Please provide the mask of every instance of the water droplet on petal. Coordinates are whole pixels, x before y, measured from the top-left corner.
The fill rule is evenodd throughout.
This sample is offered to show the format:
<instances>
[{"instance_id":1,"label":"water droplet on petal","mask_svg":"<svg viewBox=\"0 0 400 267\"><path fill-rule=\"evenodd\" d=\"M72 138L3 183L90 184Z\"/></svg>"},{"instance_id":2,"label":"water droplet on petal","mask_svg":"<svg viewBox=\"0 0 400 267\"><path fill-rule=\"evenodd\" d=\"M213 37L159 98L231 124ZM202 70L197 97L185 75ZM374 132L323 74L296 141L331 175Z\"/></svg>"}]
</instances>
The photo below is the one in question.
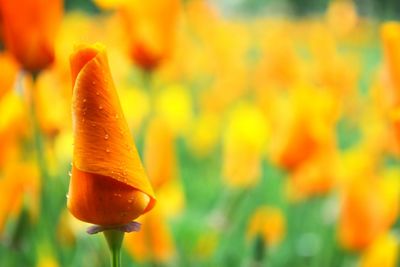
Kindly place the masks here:
<instances>
[{"instance_id":1,"label":"water droplet on petal","mask_svg":"<svg viewBox=\"0 0 400 267\"><path fill-rule=\"evenodd\" d=\"M103 106L101 105L100 104L98 108L101 110L103 109Z\"/></svg>"},{"instance_id":2,"label":"water droplet on petal","mask_svg":"<svg viewBox=\"0 0 400 267\"><path fill-rule=\"evenodd\" d=\"M86 103L87 101L86 97L84 100L83 98L83 103Z\"/></svg>"},{"instance_id":3,"label":"water droplet on petal","mask_svg":"<svg viewBox=\"0 0 400 267\"><path fill-rule=\"evenodd\" d=\"M69 171L68 174L69 177L73 176L72 175L71 171Z\"/></svg>"},{"instance_id":4,"label":"water droplet on petal","mask_svg":"<svg viewBox=\"0 0 400 267\"><path fill-rule=\"evenodd\" d=\"M95 85L96 83L96 81L92 81L92 84Z\"/></svg>"},{"instance_id":5,"label":"water droplet on petal","mask_svg":"<svg viewBox=\"0 0 400 267\"><path fill-rule=\"evenodd\" d=\"M100 95L99 91L96 91L96 94L97 96Z\"/></svg>"},{"instance_id":6,"label":"water droplet on petal","mask_svg":"<svg viewBox=\"0 0 400 267\"><path fill-rule=\"evenodd\" d=\"M107 140L109 139L109 135L107 134L105 134L104 139Z\"/></svg>"},{"instance_id":7,"label":"water droplet on petal","mask_svg":"<svg viewBox=\"0 0 400 267\"><path fill-rule=\"evenodd\" d=\"M106 150L107 153L110 153L110 149L108 147Z\"/></svg>"}]
</instances>

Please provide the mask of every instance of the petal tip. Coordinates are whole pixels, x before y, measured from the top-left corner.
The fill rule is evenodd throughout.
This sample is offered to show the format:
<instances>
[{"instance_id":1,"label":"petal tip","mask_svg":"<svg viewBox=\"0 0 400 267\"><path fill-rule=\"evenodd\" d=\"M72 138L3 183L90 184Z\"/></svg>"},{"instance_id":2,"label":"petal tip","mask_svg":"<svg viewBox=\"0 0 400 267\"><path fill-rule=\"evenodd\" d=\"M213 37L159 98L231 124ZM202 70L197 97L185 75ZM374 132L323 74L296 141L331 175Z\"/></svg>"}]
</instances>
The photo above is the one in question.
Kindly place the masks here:
<instances>
[{"instance_id":1,"label":"petal tip","mask_svg":"<svg viewBox=\"0 0 400 267\"><path fill-rule=\"evenodd\" d=\"M72 84L74 88L76 78L83 67L90 61L94 58L101 52L105 51L106 49L104 45L100 43L96 43L91 45L85 44L78 44L74 46L74 50L70 57L71 72L72 78Z\"/></svg>"}]
</instances>

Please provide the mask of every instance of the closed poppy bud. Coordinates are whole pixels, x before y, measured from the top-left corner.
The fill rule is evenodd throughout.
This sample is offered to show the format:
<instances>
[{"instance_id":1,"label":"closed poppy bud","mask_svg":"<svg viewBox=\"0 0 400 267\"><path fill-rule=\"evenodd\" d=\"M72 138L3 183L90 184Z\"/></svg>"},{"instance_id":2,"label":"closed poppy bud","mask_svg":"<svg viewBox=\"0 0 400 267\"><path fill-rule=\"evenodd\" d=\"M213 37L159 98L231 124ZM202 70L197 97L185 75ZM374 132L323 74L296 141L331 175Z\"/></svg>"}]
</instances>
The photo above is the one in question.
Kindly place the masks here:
<instances>
[{"instance_id":1,"label":"closed poppy bud","mask_svg":"<svg viewBox=\"0 0 400 267\"><path fill-rule=\"evenodd\" d=\"M54 0L50 1L42 0L15 0L11 1L2 1L2 11L4 38L5 46L15 57L25 70L32 72L36 72L45 68L54 61L54 41L56 32L61 21L62 12L63 8L63 4L61 0Z\"/></svg>"},{"instance_id":2,"label":"closed poppy bud","mask_svg":"<svg viewBox=\"0 0 400 267\"><path fill-rule=\"evenodd\" d=\"M142 214L150 210L155 203L153 190L148 180L124 117L109 69L105 48L97 44L92 46L81 46L77 48L70 58L73 86L72 106L74 143L72 172L69 190L68 208L75 217L83 221L99 225L120 225L128 223Z\"/></svg>"}]
</instances>

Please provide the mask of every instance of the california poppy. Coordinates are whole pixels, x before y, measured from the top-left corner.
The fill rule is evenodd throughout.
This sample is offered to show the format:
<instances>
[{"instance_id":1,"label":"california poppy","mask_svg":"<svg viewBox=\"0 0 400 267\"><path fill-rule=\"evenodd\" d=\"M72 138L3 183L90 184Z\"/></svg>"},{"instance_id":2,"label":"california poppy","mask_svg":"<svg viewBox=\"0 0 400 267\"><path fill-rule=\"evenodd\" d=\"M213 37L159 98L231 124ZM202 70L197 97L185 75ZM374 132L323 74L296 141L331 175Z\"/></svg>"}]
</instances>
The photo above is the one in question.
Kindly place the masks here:
<instances>
[{"instance_id":1,"label":"california poppy","mask_svg":"<svg viewBox=\"0 0 400 267\"><path fill-rule=\"evenodd\" d=\"M400 67L399 63L400 57L400 51L399 47L400 41L400 24L395 22L389 22L382 25L381 30L381 36L383 48L386 74L388 78L388 83L385 89L385 97L388 98L388 102L392 105L399 104L400 100Z\"/></svg>"},{"instance_id":2,"label":"california poppy","mask_svg":"<svg viewBox=\"0 0 400 267\"><path fill-rule=\"evenodd\" d=\"M69 190L68 208L75 217L83 221L104 226L120 225L128 223L142 214L151 210L156 201L153 190L148 180L124 117L109 69L105 49L102 45L96 44L91 46L85 45L76 48L70 59L73 85L72 110L73 118L74 143L72 172Z\"/></svg>"},{"instance_id":3,"label":"california poppy","mask_svg":"<svg viewBox=\"0 0 400 267\"><path fill-rule=\"evenodd\" d=\"M43 0L15 0L11 1L2 1L2 15L5 47L10 51L25 70L32 72L37 72L45 68L54 61L54 41L57 29L60 23L63 9L63 2L60 0L49 1Z\"/></svg>"},{"instance_id":4,"label":"california poppy","mask_svg":"<svg viewBox=\"0 0 400 267\"><path fill-rule=\"evenodd\" d=\"M257 208L251 217L248 225L247 232L247 239L252 240L256 235L261 235L265 242L270 246L277 245L283 238L285 234L286 230L286 221L284 215L280 209L275 207L266 206L262 206Z\"/></svg>"},{"instance_id":5,"label":"california poppy","mask_svg":"<svg viewBox=\"0 0 400 267\"><path fill-rule=\"evenodd\" d=\"M121 15L128 37L130 53L131 57L136 64L143 69L147 70L151 70L155 68L171 53L175 34L176 25L178 20L180 8L180 0L174 0L159 1L155 0L148 0L146 1L131 1L121 8Z\"/></svg>"},{"instance_id":6,"label":"california poppy","mask_svg":"<svg viewBox=\"0 0 400 267\"><path fill-rule=\"evenodd\" d=\"M126 238L125 247L130 254L139 262L143 262L151 260L155 263L166 263L173 259L175 252L175 245L169 228L166 219L158 206L150 213L142 217L142 230L134 235L127 235Z\"/></svg>"},{"instance_id":7,"label":"california poppy","mask_svg":"<svg viewBox=\"0 0 400 267\"><path fill-rule=\"evenodd\" d=\"M145 147L144 162L150 178L155 188L159 188L173 180L176 176L176 163L173 134L166 123L162 119L154 118L149 124L145 141Z\"/></svg>"},{"instance_id":8,"label":"california poppy","mask_svg":"<svg viewBox=\"0 0 400 267\"><path fill-rule=\"evenodd\" d=\"M339 238L341 243L345 248L355 250L362 250L371 245L374 240L387 231L395 221L398 215L399 205L399 189L398 172L388 172L383 174L384 177L380 179L373 179L374 177L367 179L354 179L347 187L344 192L339 223Z\"/></svg>"},{"instance_id":9,"label":"california poppy","mask_svg":"<svg viewBox=\"0 0 400 267\"><path fill-rule=\"evenodd\" d=\"M248 188L257 185L261 176L261 164L262 154L266 142L268 131L267 122L261 112L257 107L247 103L243 103L233 110L223 137L223 151L224 155L223 166L223 173L224 181L230 186L236 188Z\"/></svg>"}]
</instances>

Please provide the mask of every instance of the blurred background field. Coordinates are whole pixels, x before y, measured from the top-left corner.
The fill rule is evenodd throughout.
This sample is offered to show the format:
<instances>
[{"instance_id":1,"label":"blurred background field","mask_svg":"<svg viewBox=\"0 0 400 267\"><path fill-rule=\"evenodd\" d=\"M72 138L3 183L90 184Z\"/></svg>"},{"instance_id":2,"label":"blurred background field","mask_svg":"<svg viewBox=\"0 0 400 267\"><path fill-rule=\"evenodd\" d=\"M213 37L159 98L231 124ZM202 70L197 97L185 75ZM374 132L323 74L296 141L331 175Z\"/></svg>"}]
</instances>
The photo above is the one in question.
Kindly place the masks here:
<instances>
[{"instance_id":1,"label":"blurred background field","mask_svg":"<svg viewBox=\"0 0 400 267\"><path fill-rule=\"evenodd\" d=\"M156 209L139 218L143 231L126 235L122 257L122 266L196 266L399 267L400 237L400 22L400 1L335 0L283 1L239 0L233 1L169 0L127 1L100 0L96 1L70 0L64 3L64 14L59 19L60 24L51 40L54 46L54 62L34 74L35 82L27 70L2 41L4 34L0 34L0 190L0 266L109 266L107 244L101 235L88 236L85 231L88 226L69 215L66 204L72 153L71 84L69 58L75 44L100 42L106 45L112 75L129 125L158 199ZM11 24L0 8L1 33ZM39 16L51 16L45 3ZM29 24L20 35L31 36ZM29 45L29 39L20 38L19 45Z\"/></svg>"}]
</instances>

